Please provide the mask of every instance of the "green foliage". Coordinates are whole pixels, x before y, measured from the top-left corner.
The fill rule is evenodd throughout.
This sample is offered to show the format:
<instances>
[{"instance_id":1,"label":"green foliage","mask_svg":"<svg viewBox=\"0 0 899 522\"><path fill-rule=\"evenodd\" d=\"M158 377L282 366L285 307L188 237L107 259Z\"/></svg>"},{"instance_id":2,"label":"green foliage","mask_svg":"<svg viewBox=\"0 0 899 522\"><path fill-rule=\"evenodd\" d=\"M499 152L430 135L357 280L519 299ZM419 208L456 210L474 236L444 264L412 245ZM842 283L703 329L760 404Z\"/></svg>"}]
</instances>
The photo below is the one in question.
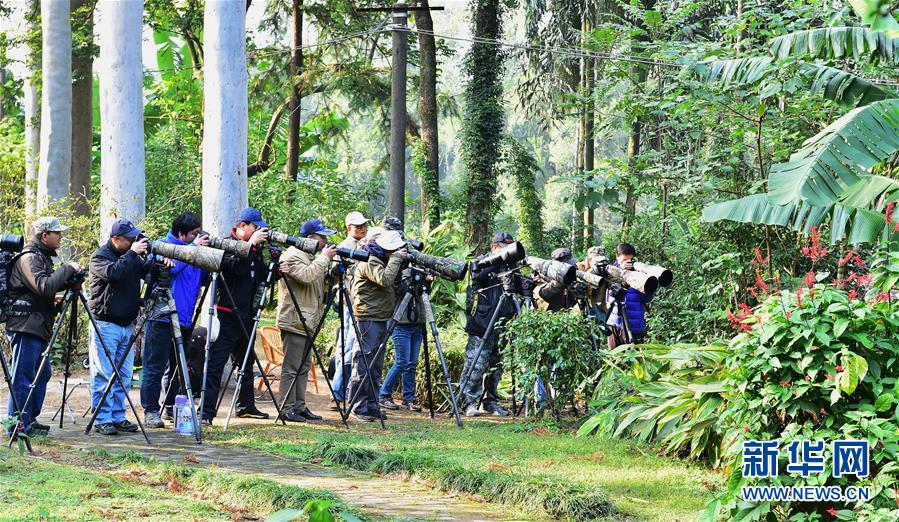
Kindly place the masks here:
<instances>
[{"instance_id":1,"label":"green foliage","mask_svg":"<svg viewBox=\"0 0 899 522\"><path fill-rule=\"evenodd\" d=\"M427 159L425 155L424 142L420 139L412 139L412 167L418 177L420 183L422 194L422 212L424 215L424 221L430 226L435 226L440 223L440 210L443 205L439 189L439 172L429 169L427 163ZM428 201L428 206L425 210L425 201L426 197Z\"/></svg>"},{"instance_id":2,"label":"green foliage","mask_svg":"<svg viewBox=\"0 0 899 522\"><path fill-rule=\"evenodd\" d=\"M533 390L537 378L541 377L545 385L553 390L547 396L554 416L558 421L564 406L589 393L593 386L595 373L599 365L599 354L594 343L605 341L596 330L596 323L585 319L582 313L575 310L550 313L531 309L511 319L503 334L508 343L507 348L504 352L505 366L515 372L518 380L518 390L522 398Z\"/></svg>"},{"instance_id":3,"label":"green foliage","mask_svg":"<svg viewBox=\"0 0 899 522\"><path fill-rule=\"evenodd\" d=\"M21 219L24 214L25 174L25 146L22 138L21 129L16 127L13 119L7 118L0 122L0 185L3 189L0 194L0 233L21 233Z\"/></svg>"},{"instance_id":4,"label":"green foliage","mask_svg":"<svg viewBox=\"0 0 899 522\"><path fill-rule=\"evenodd\" d=\"M512 178L515 192L515 196L519 204L519 208L516 216L519 228L517 239L525 245L526 251L538 256L545 256L548 251L544 236L544 228L542 212L543 206L543 198L541 193L537 188L537 176L540 172L540 168L535 159L521 143L509 136L505 139L500 170L506 175Z\"/></svg>"}]
</instances>

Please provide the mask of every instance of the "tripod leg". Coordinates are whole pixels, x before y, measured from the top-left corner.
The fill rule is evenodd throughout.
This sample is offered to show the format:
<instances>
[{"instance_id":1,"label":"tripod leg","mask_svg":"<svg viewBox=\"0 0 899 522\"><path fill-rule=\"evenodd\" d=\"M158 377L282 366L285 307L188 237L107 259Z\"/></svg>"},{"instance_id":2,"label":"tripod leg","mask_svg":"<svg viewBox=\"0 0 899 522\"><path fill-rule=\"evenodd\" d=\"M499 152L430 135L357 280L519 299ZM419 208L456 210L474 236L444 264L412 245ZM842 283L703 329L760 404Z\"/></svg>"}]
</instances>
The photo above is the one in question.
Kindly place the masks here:
<instances>
[{"instance_id":1,"label":"tripod leg","mask_svg":"<svg viewBox=\"0 0 899 522\"><path fill-rule=\"evenodd\" d=\"M463 425L457 402L456 395L453 391L451 380L441 344L433 309L427 293L423 293L422 296L426 316L426 320L430 325L435 344L450 395L451 404L457 425L461 429Z\"/></svg>"},{"instance_id":2,"label":"tripod leg","mask_svg":"<svg viewBox=\"0 0 899 522\"><path fill-rule=\"evenodd\" d=\"M212 325L215 312L215 304L218 292L217 288L220 275L214 275L210 284L209 304L207 326L207 335L205 345L204 365L202 377L200 400L199 408L201 415L205 404L207 380L208 379L209 363L212 340Z\"/></svg>"},{"instance_id":3,"label":"tripod leg","mask_svg":"<svg viewBox=\"0 0 899 522\"><path fill-rule=\"evenodd\" d=\"M135 417L136 422L148 445L152 444L132 401L128 390L121 378L119 368L128 360L128 356L137 338L142 332L146 322L149 317L149 313L145 313L138 321L118 363L115 360L101 335L96 320L90 312L87 300L79 291L77 295L87 312L90 323L101 346L112 367L112 374L97 404L83 433L88 434L92 428L100 411L102 406L113 386L117 383L122 387L124 395ZM150 310L153 308L151 304L145 309Z\"/></svg>"},{"instance_id":4,"label":"tripod leg","mask_svg":"<svg viewBox=\"0 0 899 522\"><path fill-rule=\"evenodd\" d=\"M428 334L426 325L421 325L422 333L422 340L424 356L426 380L426 395L429 407L429 415L432 420L435 416L433 400L433 392L431 371L430 364L429 349L427 340Z\"/></svg>"},{"instance_id":5,"label":"tripod leg","mask_svg":"<svg viewBox=\"0 0 899 522\"><path fill-rule=\"evenodd\" d=\"M468 366L468 370L460 381L456 394L461 397L474 369L475 364L480 358L483 348L487 341L493 333L501 311L505 302L510 298L504 293L498 302L492 314L484 335L481 339L475 352L475 356Z\"/></svg>"},{"instance_id":6,"label":"tripod leg","mask_svg":"<svg viewBox=\"0 0 899 522\"><path fill-rule=\"evenodd\" d=\"M227 377L224 382L221 386L221 390L216 401L215 412L216 416L220 408L223 401L228 388L237 368L235 357L231 356L231 366L228 373Z\"/></svg>"},{"instance_id":7,"label":"tripod leg","mask_svg":"<svg viewBox=\"0 0 899 522\"><path fill-rule=\"evenodd\" d=\"M63 354L64 360L63 384L59 420L59 428L63 429L65 407L67 400L67 392L68 378L70 375L70 367L71 359L75 344L74 340L77 330L78 301L74 301L72 306L67 335L67 345Z\"/></svg>"}]
</instances>

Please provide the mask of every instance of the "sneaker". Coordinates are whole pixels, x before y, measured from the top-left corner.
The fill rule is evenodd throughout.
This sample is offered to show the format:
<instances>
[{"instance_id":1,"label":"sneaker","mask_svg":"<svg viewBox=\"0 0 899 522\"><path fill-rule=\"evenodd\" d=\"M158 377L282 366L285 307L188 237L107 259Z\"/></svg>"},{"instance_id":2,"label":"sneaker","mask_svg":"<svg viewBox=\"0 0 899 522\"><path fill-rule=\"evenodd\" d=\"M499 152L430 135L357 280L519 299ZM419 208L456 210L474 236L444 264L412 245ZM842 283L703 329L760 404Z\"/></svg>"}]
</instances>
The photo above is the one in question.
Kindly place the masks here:
<instances>
[{"instance_id":1,"label":"sneaker","mask_svg":"<svg viewBox=\"0 0 899 522\"><path fill-rule=\"evenodd\" d=\"M254 406L252 406L247 408L239 410L237 413L237 417L240 418L265 419L269 419L270 415L266 413L259 410Z\"/></svg>"},{"instance_id":2,"label":"sneaker","mask_svg":"<svg viewBox=\"0 0 899 522\"><path fill-rule=\"evenodd\" d=\"M48 435L50 430L50 426L35 421L31 423L26 433L31 436L44 436Z\"/></svg>"},{"instance_id":3,"label":"sneaker","mask_svg":"<svg viewBox=\"0 0 899 522\"><path fill-rule=\"evenodd\" d=\"M304 411L300 412L299 415L310 421L316 421L321 420L324 418L311 412L308 408L305 408Z\"/></svg>"},{"instance_id":4,"label":"sneaker","mask_svg":"<svg viewBox=\"0 0 899 522\"><path fill-rule=\"evenodd\" d=\"M378 420L379 419L375 416L366 414L361 414L353 413L352 416L356 419L365 422L374 422Z\"/></svg>"},{"instance_id":5,"label":"sneaker","mask_svg":"<svg viewBox=\"0 0 899 522\"><path fill-rule=\"evenodd\" d=\"M296 422L300 423L302 422L306 422L307 419L300 413L293 410L289 410L282 413L280 418L289 422Z\"/></svg>"},{"instance_id":6,"label":"sneaker","mask_svg":"<svg viewBox=\"0 0 899 522\"><path fill-rule=\"evenodd\" d=\"M104 423L98 424L94 428L97 433L104 435L114 435L118 433L118 430L114 424L110 423Z\"/></svg>"},{"instance_id":7,"label":"sneaker","mask_svg":"<svg viewBox=\"0 0 899 522\"><path fill-rule=\"evenodd\" d=\"M139 429L137 425L127 420L124 420L113 424L118 431L132 433L137 432Z\"/></svg>"},{"instance_id":8,"label":"sneaker","mask_svg":"<svg viewBox=\"0 0 899 522\"><path fill-rule=\"evenodd\" d=\"M211 426L213 422L211 418L205 417L201 419L201 424L205 426Z\"/></svg>"},{"instance_id":9,"label":"sneaker","mask_svg":"<svg viewBox=\"0 0 899 522\"><path fill-rule=\"evenodd\" d=\"M465 409L464 414L467 417L477 417L482 415L482 412L478 408L476 404L471 404Z\"/></svg>"},{"instance_id":10,"label":"sneaker","mask_svg":"<svg viewBox=\"0 0 899 522\"><path fill-rule=\"evenodd\" d=\"M484 405L484 411L495 416L504 417L509 416L509 412L505 410L496 404L491 404L489 405Z\"/></svg>"},{"instance_id":11,"label":"sneaker","mask_svg":"<svg viewBox=\"0 0 899 522\"><path fill-rule=\"evenodd\" d=\"M149 412L145 414L144 425L149 428L164 428L165 424L161 418L159 412Z\"/></svg>"},{"instance_id":12,"label":"sneaker","mask_svg":"<svg viewBox=\"0 0 899 522\"><path fill-rule=\"evenodd\" d=\"M379 401L380 406L387 409L392 410L399 410L400 406L395 403L390 396L386 398L381 398Z\"/></svg>"},{"instance_id":13,"label":"sneaker","mask_svg":"<svg viewBox=\"0 0 899 522\"><path fill-rule=\"evenodd\" d=\"M165 407L160 417L162 421L174 421L173 407Z\"/></svg>"},{"instance_id":14,"label":"sneaker","mask_svg":"<svg viewBox=\"0 0 899 522\"><path fill-rule=\"evenodd\" d=\"M404 400L402 403L403 408L416 412L422 412L422 406L414 401L408 401Z\"/></svg>"}]
</instances>

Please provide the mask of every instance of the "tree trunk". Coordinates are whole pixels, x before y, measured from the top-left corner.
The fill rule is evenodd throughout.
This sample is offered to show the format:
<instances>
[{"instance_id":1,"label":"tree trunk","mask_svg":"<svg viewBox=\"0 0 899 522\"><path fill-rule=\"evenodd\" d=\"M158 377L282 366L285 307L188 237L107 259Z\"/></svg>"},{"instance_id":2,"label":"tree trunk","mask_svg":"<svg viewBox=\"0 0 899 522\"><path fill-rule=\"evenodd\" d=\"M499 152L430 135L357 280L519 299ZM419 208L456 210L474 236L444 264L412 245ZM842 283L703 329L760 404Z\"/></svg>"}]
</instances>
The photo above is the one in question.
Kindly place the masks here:
<instances>
[{"instance_id":1,"label":"tree trunk","mask_svg":"<svg viewBox=\"0 0 899 522\"><path fill-rule=\"evenodd\" d=\"M408 33L403 31L393 30L392 35L391 99L390 128L391 132L390 145L390 172L388 186L388 213L404 222L405 218L405 186L406 164L406 127L407 75L406 71L407 61ZM407 22L407 12L398 11L393 13L393 20L394 26L405 27Z\"/></svg>"},{"instance_id":2,"label":"tree trunk","mask_svg":"<svg viewBox=\"0 0 899 522\"><path fill-rule=\"evenodd\" d=\"M303 64L302 36L303 14L302 10L303 0L293 0L292 19L291 55L289 69L290 100L289 105L289 127L287 145L286 176L296 182L298 175L299 147L299 134L301 123L301 104L302 100L298 84L299 76L302 72Z\"/></svg>"},{"instance_id":3,"label":"tree trunk","mask_svg":"<svg viewBox=\"0 0 899 522\"><path fill-rule=\"evenodd\" d=\"M72 61L74 81L72 87L72 147L70 192L75 199L75 210L78 215L87 216L90 211L88 203L90 197L93 135L93 72L92 67L93 21L92 16L85 14L83 19L73 19L73 30L79 31L81 38L87 38L87 49L73 49ZM93 4L93 0L73 0L71 7L73 13L88 2Z\"/></svg>"},{"instance_id":4,"label":"tree trunk","mask_svg":"<svg viewBox=\"0 0 899 522\"><path fill-rule=\"evenodd\" d=\"M595 169L594 161L595 151L594 143L595 111L593 99L593 93L595 81L595 58L583 58L584 94L586 98L584 109L584 171L591 172ZM595 241L595 219L594 210L588 199L593 190L588 187L587 192L588 200L584 210L583 229L585 247L592 246ZM584 40L592 29L592 11L589 7L584 15ZM593 179L591 174L588 180Z\"/></svg>"},{"instance_id":5,"label":"tree trunk","mask_svg":"<svg viewBox=\"0 0 899 522\"><path fill-rule=\"evenodd\" d=\"M464 71L467 78L464 92L465 102L462 131L462 159L465 165L463 183L466 207L465 232L478 253L486 252L490 243L496 206L497 176L497 160L500 155L500 144L505 125L502 78L505 54L499 47L484 42L474 42L465 58ZM478 0L473 2L472 31L474 38L502 39L502 8L499 0Z\"/></svg>"},{"instance_id":6,"label":"tree trunk","mask_svg":"<svg viewBox=\"0 0 899 522\"><path fill-rule=\"evenodd\" d=\"M33 217L36 213L36 190L40 157L40 110L41 106L39 85L35 77L37 72L41 67L41 50L30 47L26 39L26 55L23 87L24 95L25 152L26 182L25 190L26 216ZM30 0L25 20L25 32L29 34L39 29L36 19L39 13L40 6L37 0Z\"/></svg>"},{"instance_id":7,"label":"tree trunk","mask_svg":"<svg viewBox=\"0 0 899 522\"><path fill-rule=\"evenodd\" d=\"M419 104L418 109L421 126L420 131L425 162L424 169L420 172L422 189L421 200L423 220L432 228L440 223L441 199L440 195L439 172L438 117L436 86L437 80L437 65L435 37L429 34L418 33L420 60ZM420 4L423 9L416 12L416 24L421 31L433 31L433 22L427 0L423 0Z\"/></svg>"},{"instance_id":8,"label":"tree trunk","mask_svg":"<svg viewBox=\"0 0 899 522\"><path fill-rule=\"evenodd\" d=\"M627 148L627 172L628 180L625 201L625 215L622 225L622 229L626 229L635 217L638 197L636 193L637 184L641 175L638 164L637 159L641 152L641 144L643 124L639 116L635 116L630 127ZM632 45L632 55L639 56L645 51L646 45L650 40L647 29L641 20L636 25L643 30L635 36ZM649 71L648 65L643 63L634 63L631 69L633 80L639 87L646 83ZM655 5L655 0L643 0L643 8L648 9L653 9Z\"/></svg>"},{"instance_id":9,"label":"tree trunk","mask_svg":"<svg viewBox=\"0 0 899 522\"><path fill-rule=\"evenodd\" d=\"M240 210L248 205L247 191L248 85L245 39L245 2L241 0L222 0L205 2L204 15L204 125L202 171L203 219L205 229L216 235L227 237Z\"/></svg>"},{"instance_id":10,"label":"tree trunk","mask_svg":"<svg viewBox=\"0 0 899 522\"><path fill-rule=\"evenodd\" d=\"M72 39L70 21L70 0L41 0L42 50L42 104L40 160L37 189L37 208L40 213L49 203L67 197L70 186L71 153L72 67L71 59Z\"/></svg>"},{"instance_id":11,"label":"tree trunk","mask_svg":"<svg viewBox=\"0 0 899 522\"><path fill-rule=\"evenodd\" d=\"M99 93L101 128L101 237L109 233L112 223L122 217L136 222L143 219L145 212L145 157L142 82L143 74L141 58L143 0L123 2L100 2L100 28Z\"/></svg>"}]
</instances>

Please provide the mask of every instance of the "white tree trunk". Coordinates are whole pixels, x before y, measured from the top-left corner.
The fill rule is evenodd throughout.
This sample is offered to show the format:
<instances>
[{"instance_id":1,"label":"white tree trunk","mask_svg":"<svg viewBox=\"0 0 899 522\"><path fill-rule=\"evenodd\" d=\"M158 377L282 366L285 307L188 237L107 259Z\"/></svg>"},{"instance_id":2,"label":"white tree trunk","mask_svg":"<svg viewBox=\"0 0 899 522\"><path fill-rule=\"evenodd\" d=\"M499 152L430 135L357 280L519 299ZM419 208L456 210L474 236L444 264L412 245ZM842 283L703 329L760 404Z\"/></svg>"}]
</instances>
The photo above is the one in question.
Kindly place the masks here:
<instances>
[{"instance_id":1,"label":"white tree trunk","mask_svg":"<svg viewBox=\"0 0 899 522\"><path fill-rule=\"evenodd\" d=\"M247 206L247 175L248 104L247 95L248 84L245 42L245 0L206 0L204 14L204 129L202 167L203 223L206 230L226 237L241 209Z\"/></svg>"},{"instance_id":2,"label":"white tree trunk","mask_svg":"<svg viewBox=\"0 0 899 522\"><path fill-rule=\"evenodd\" d=\"M40 158L37 193L38 212L50 203L68 195L70 184L71 152L71 120L72 80L71 62L72 42L69 0L41 0L42 48L42 67L43 81L41 113Z\"/></svg>"},{"instance_id":3,"label":"white tree trunk","mask_svg":"<svg viewBox=\"0 0 899 522\"><path fill-rule=\"evenodd\" d=\"M99 90L101 133L101 237L106 237L115 219L124 218L137 222L143 219L145 212L145 163L141 47L143 0L101 0L99 4L100 51L99 70Z\"/></svg>"},{"instance_id":4,"label":"white tree trunk","mask_svg":"<svg viewBox=\"0 0 899 522\"><path fill-rule=\"evenodd\" d=\"M40 53L29 48L27 41L23 44L26 48L25 72L23 85L24 99L25 139L26 155L25 159L26 173L26 190L25 194L26 202L26 215L30 217L35 215L36 209L36 190L40 160L40 111L41 107L39 89L35 75L36 71L40 69ZM29 34L38 27L31 21L27 21L25 25L25 34ZM26 11L39 10L39 5L37 0L30 0Z\"/></svg>"}]
</instances>

